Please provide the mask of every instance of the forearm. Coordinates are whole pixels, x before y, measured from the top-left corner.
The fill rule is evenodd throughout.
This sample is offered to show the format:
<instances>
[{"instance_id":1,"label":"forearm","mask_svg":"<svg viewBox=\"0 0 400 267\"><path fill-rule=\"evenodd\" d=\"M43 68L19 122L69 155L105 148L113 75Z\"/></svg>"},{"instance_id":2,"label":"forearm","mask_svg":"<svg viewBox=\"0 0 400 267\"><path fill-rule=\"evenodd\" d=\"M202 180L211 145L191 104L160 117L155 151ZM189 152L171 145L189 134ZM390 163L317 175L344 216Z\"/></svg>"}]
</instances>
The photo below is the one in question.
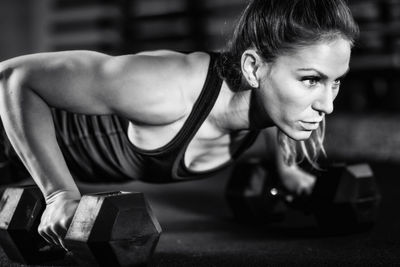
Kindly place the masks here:
<instances>
[{"instance_id":1,"label":"forearm","mask_svg":"<svg viewBox=\"0 0 400 267\"><path fill-rule=\"evenodd\" d=\"M57 143L53 121L50 108L46 102L31 88L24 83L23 75L16 70L8 70L8 73L2 72L2 79L0 87L0 113L4 128L14 148L34 180L40 188L47 202L51 202L53 197L65 194L69 197L76 198L80 197L79 191L67 166L60 149Z\"/></svg>"}]
</instances>

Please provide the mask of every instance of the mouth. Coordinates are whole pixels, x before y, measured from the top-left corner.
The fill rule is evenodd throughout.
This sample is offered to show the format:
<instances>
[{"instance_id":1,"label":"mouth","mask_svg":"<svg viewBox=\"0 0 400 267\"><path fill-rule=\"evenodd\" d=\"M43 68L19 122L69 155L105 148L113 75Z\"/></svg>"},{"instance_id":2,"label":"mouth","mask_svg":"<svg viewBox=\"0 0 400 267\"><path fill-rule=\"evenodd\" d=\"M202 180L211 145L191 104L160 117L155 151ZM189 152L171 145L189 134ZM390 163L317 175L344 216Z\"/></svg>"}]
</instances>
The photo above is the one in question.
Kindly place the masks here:
<instances>
[{"instance_id":1,"label":"mouth","mask_svg":"<svg viewBox=\"0 0 400 267\"><path fill-rule=\"evenodd\" d=\"M303 121L299 121L300 127L301 125L302 130L307 131L313 131L317 129L318 129L320 122L321 121L309 121L311 122Z\"/></svg>"}]
</instances>

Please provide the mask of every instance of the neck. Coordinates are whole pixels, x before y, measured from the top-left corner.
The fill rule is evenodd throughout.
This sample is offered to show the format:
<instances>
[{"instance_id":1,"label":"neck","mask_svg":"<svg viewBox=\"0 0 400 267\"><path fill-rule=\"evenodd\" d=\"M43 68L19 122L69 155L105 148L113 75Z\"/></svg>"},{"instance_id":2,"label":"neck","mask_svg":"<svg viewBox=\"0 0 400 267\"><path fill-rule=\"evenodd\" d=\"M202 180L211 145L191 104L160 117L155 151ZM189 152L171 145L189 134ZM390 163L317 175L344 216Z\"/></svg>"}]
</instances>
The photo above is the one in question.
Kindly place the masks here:
<instances>
[{"instance_id":1,"label":"neck","mask_svg":"<svg viewBox=\"0 0 400 267\"><path fill-rule=\"evenodd\" d=\"M259 89L253 89L251 92L250 100L249 119L249 124L251 129L263 129L269 127L274 126L274 124L265 108L264 104L262 101L261 90Z\"/></svg>"},{"instance_id":2,"label":"neck","mask_svg":"<svg viewBox=\"0 0 400 267\"><path fill-rule=\"evenodd\" d=\"M213 113L211 117L215 125L216 125L225 132L244 130L250 130L261 129L272 126L273 124L262 104L260 97L256 91L257 89L234 92L230 89L226 83L224 82L222 86L220 94L216 102Z\"/></svg>"}]
</instances>

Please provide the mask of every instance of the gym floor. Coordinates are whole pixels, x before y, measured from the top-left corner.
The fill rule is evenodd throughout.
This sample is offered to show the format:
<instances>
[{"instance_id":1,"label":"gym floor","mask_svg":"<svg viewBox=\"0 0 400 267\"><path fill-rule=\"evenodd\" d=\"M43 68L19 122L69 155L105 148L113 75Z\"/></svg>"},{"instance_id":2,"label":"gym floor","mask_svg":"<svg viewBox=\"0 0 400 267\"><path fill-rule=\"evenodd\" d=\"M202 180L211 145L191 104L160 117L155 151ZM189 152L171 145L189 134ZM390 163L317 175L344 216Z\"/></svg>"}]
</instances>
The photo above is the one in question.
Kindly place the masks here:
<instances>
[{"instance_id":1,"label":"gym floor","mask_svg":"<svg viewBox=\"0 0 400 267\"><path fill-rule=\"evenodd\" d=\"M160 185L154 185L135 182L123 185L90 185L80 184L83 193L115 190L138 191L145 193L163 229L162 234L154 254L148 266L231 266L302 266L400 266L400 214L396 208L400 202L400 196L397 192L400 187L399 167L386 164L371 164L383 197L381 204L380 216L375 226L370 231L336 236L331 236L318 233L313 218L294 211L290 212L283 223L266 225L242 225L233 220L224 198L224 187L231 170L227 170L223 175L199 181ZM10 262L0 250L0 266L25 266ZM73 260L67 257L64 261L51 263L55 265L67 265L74 266Z\"/></svg>"}]
</instances>

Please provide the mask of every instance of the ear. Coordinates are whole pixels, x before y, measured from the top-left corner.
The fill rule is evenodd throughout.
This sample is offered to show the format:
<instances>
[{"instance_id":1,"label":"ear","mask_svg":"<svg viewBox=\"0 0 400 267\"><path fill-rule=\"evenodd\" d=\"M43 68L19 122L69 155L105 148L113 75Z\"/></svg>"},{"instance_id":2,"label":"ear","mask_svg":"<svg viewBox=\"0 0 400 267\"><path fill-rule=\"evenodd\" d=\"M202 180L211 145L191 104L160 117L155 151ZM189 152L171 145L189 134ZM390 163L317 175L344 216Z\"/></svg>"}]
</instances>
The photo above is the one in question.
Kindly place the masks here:
<instances>
[{"instance_id":1,"label":"ear","mask_svg":"<svg viewBox=\"0 0 400 267\"><path fill-rule=\"evenodd\" d=\"M241 67L244 78L250 86L254 88L258 88L259 87L259 83L260 81L257 72L263 63L262 59L254 49L249 49L245 51L244 51L241 58Z\"/></svg>"}]
</instances>

